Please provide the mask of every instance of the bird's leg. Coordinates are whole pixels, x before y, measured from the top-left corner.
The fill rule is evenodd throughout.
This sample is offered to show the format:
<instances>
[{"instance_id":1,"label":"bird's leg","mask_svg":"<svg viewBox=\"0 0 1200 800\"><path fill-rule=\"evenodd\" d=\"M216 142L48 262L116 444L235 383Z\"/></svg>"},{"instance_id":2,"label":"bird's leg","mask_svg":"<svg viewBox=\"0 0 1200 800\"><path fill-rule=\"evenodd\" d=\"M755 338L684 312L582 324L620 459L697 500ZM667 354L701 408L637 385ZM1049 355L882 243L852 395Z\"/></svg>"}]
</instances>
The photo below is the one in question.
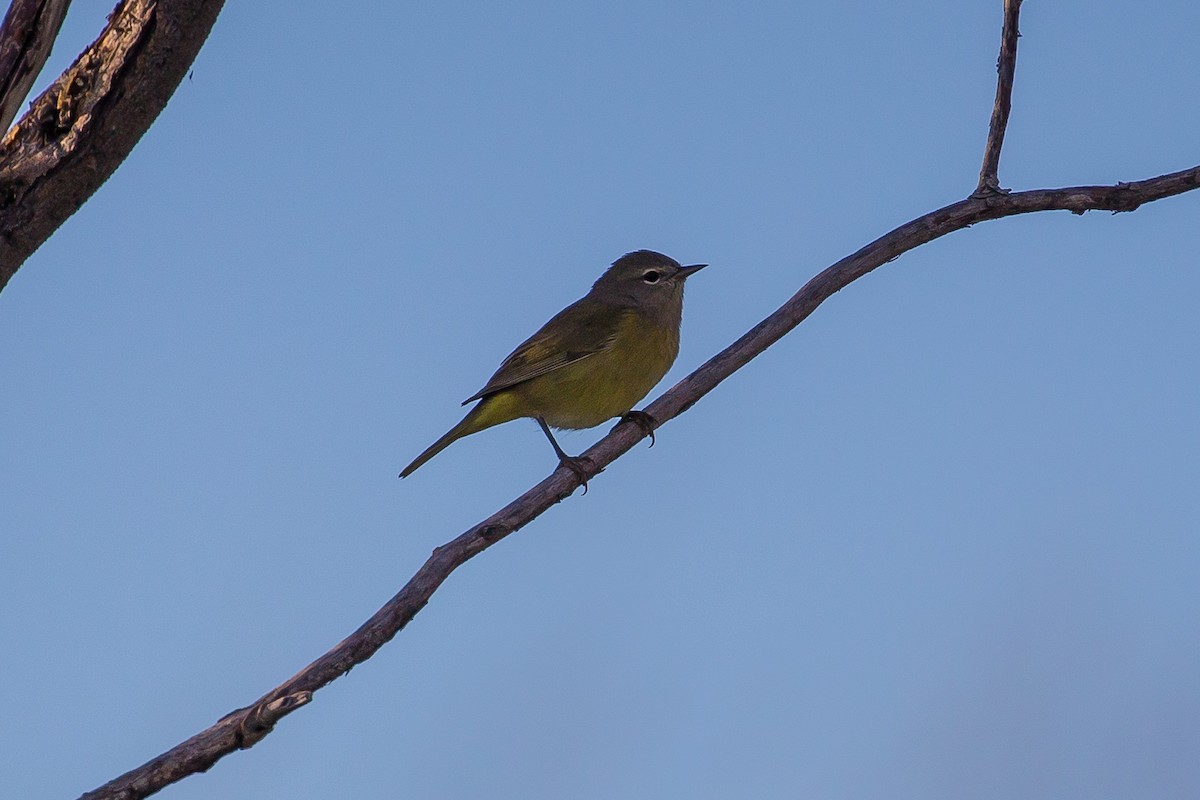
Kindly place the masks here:
<instances>
[{"instance_id":1,"label":"bird's leg","mask_svg":"<svg viewBox=\"0 0 1200 800\"><path fill-rule=\"evenodd\" d=\"M631 410L622 415L619 422L631 422L637 425L650 439L650 447L653 447L655 443L655 430L658 424L651 415L643 411L637 410Z\"/></svg>"},{"instance_id":2,"label":"bird's leg","mask_svg":"<svg viewBox=\"0 0 1200 800\"><path fill-rule=\"evenodd\" d=\"M536 416L536 420L551 444L561 464L567 467L576 474L584 488L584 494L586 494L588 477L587 473L588 465L593 465L588 457L571 457L565 453L554 438L549 427L543 418Z\"/></svg>"}]
</instances>

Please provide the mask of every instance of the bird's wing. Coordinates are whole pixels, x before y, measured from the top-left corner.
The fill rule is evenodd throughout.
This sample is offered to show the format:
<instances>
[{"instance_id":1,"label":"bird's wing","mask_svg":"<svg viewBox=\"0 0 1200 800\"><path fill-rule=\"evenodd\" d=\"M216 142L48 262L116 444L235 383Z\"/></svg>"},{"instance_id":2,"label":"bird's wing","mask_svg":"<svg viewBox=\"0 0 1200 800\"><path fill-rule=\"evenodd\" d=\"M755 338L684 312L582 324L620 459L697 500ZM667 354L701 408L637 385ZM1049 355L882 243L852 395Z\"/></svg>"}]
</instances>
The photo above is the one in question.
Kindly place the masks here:
<instances>
[{"instance_id":1,"label":"bird's wing","mask_svg":"<svg viewBox=\"0 0 1200 800\"><path fill-rule=\"evenodd\" d=\"M506 358L484 387L465 401L466 404L584 359L610 347L616 338L619 326L624 313L616 309L589 301L580 300L560 312Z\"/></svg>"}]
</instances>

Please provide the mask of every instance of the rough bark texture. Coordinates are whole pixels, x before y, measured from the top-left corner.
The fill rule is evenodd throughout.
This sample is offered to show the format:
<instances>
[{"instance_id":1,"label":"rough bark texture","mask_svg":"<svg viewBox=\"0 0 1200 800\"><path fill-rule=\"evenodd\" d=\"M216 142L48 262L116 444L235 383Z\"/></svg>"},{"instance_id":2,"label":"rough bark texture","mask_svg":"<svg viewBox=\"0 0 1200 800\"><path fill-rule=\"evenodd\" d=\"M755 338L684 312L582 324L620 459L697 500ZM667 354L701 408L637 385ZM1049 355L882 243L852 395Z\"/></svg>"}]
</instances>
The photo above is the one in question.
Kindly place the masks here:
<instances>
[{"instance_id":1,"label":"rough bark texture","mask_svg":"<svg viewBox=\"0 0 1200 800\"><path fill-rule=\"evenodd\" d=\"M217 0L124 0L113 12L103 33L50 88L34 101L29 111L0 144L0 290L31 254L100 187L126 157L160 113L190 67L224 3Z\"/></svg>"},{"instance_id":2,"label":"rough bark texture","mask_svg":"<svg viewBox=\"0 0 1200 800\"><path fill-rule=\"evenodd\" d=\"M71 0L13 0L0 28L0 132L7 130L49 56Z\"/></svg>"}]
</instances>

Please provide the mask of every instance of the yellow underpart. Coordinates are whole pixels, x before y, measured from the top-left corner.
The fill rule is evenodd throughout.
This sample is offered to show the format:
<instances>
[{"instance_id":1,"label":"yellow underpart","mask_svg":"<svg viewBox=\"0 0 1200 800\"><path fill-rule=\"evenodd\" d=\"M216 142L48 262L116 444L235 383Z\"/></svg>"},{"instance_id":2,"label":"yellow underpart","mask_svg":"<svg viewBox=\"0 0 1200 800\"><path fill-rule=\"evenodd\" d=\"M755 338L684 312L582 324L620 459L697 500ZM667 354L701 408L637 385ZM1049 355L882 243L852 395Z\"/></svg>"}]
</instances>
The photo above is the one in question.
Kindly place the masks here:
<instances>
[{"instance_id":1,"label":"yellow underpart","mask_svg":"<svg viewBox=\"0 0 1200 800\"><path fill-rule=\"evenodd\" d=\"M617 334L609 346L578 360L482 398L466 417L417 457L400 475L406 477L457 439L521 417L541 417L554 428L571 429L591 428L631 410L664 376L678 354L679 336L677 327L660 325L632 310L624 312L617 326Z\"/></svg>"}]
</instances>

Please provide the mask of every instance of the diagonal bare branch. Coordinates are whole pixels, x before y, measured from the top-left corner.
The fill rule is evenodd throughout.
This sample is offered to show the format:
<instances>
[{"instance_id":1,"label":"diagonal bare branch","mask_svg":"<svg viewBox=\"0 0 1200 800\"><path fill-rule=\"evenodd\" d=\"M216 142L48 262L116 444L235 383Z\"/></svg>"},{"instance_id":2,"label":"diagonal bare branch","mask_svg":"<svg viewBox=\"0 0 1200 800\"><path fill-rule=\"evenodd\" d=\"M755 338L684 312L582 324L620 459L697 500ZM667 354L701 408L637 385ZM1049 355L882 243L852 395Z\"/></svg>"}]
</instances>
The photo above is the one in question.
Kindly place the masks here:
<instances>
[{"instance_id":1,"label":"diagonal bare branch","mask_svg":"<svg viewBox=\"0 0 1200 800\"><path fill-rule=\"evenodd\" d=\"M998 169L1002 146L1010 113L1019 34L1019 13L1022 0L1004 0L1004 10L1000 52L997 64L998 79L996 93L979 180L974 196L980 197L1006 192L999 186Z\"/></svg>"},{"instance_id":2,"label":"diagonal bare branch","mask_svg":"<svg viewBox=\"0 0 1200 800\"><path fill-rule=\"evenodd\" d=\"M132 800L147 796L189 775L205 770L233 751L251 747L267 735L280 718L311 701L313 693L368 659L410 622L454 570L495 543L512 534L562 500L649 434L639 425L621 423L582 455L593 465L581 476L564 466L496 513L437 549L406 585L355 632L289 679L250 705L232 712L212 726L134 770L83 796L83 800ZM1007 193L998 188L996 169L1010 105L1020 0L1005 0L1005 24L1000 66L1001 76L979 188L969 197L905 223L819 273L781 307L644 409L661 425L679 415L806 319L821 303L857 279L923 244L980 222L1039 211L1066 210L1078 215L1090 210L1133 211L1141 205L1200 188L1200 165L1154 178L1111 186L1085 186Z\"/></svg>"},{"instance_id":3,"label":"diagonal bare branch","mask_svg":"<svg viewBox=\"0 0 1200 800\"><path fill-rule=\"evenodd\" d=\"M456 568L525 525L568 496L581 484L579 475L562 466L551 475L499 511L436 550L405 586L360 628L300 672L247 707L232 712L216 724L142 766L83 796L83 800L130 800L146 796L190 774L206 770L227 754L252 745L269 733L274 721L311 698L311 694L365 661L406 626ZM807 318L822 302L854 281L916 247L979 222L1040 211L1067 210L1079 215L1090 210L1131 211L1144 204L1200 188L1199 166L1133 183L1040 190L966 199L927 214L897 228L819 273L786 303L647 407L645 411L661 424L676 417ZM583 455L593 464L585 477L592 478L648 434L638 424L621 423Z\"/></svg>"},{"instance_id":4,"label":"diagonal bare branch","mask_svg":"<svg viewBox=\"0 0 1200 800\"><path fill-rule=\"evenodd\" d=\"M71 0L13 0L0 28L0 132L7 131L21 105L49 56Z\"/></svg>"},{"instance_id":5,"label":"diagonal bare branch","mask_svg":"<svg viewBox=\"0 0 1200 800\"><path fill-rule=\"evenodd\" d=\"M81 206L118 167L159 114L189 69L223 5L223 0L121 0L99 38L32 104L30 109L0 143L0 291L31 254Z\"/></svg>"}]
</instances>

